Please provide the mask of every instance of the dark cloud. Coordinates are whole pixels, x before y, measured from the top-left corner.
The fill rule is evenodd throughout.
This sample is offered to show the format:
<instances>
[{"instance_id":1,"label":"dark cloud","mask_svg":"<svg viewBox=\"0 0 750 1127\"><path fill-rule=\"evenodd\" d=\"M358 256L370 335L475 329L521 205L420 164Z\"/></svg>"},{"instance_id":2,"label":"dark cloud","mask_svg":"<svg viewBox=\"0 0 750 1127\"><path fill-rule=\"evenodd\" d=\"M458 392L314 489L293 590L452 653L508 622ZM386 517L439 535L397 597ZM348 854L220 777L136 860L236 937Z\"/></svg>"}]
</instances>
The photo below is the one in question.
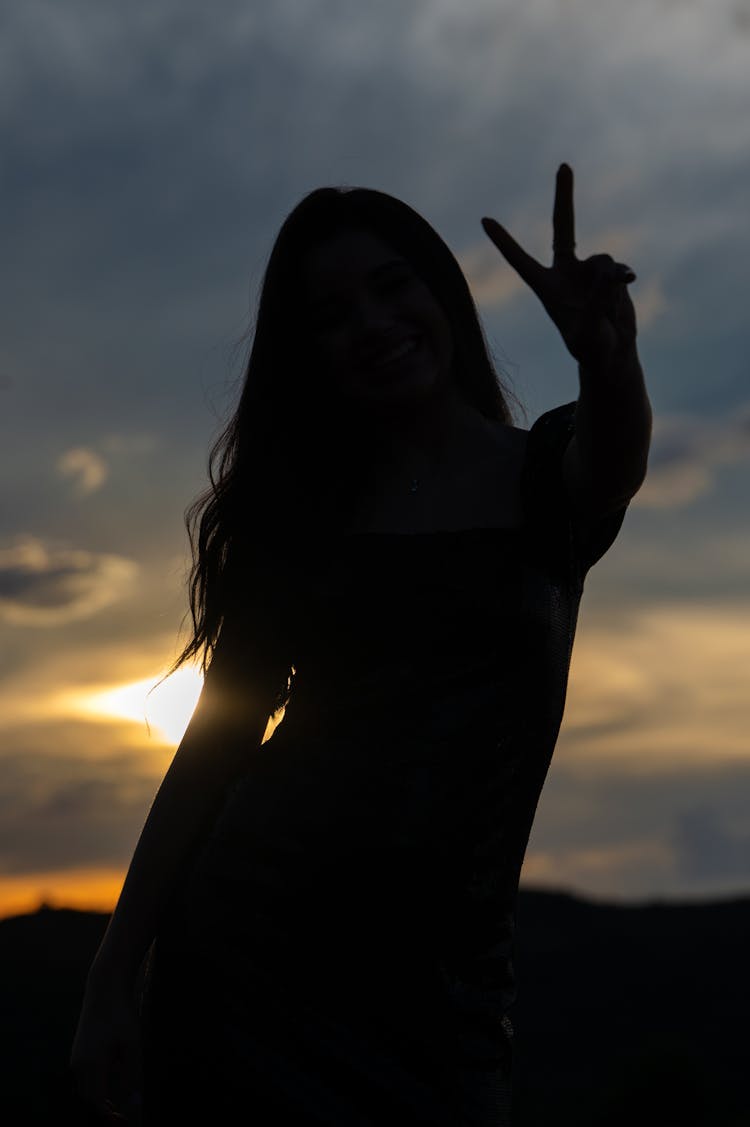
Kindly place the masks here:
<instances>
[{"instance_id":1,"label":"dark cloud","mask_svg":"<svg viewBox=\"0 0 750 1127\"><path fill-rule=\"evenodd\" d=\"M0 616L8 622L39 627L64 625L91 616L120 599L129 591L138 569L133 560L48 544L34 537L18 537L11 546L0 548Z\"/></svg>"},{"instance_id":2,"label":"dark cloud","mask_svg":"<svg viewBox=\"0 0 750 1127\"><path fill-rule=\"evenodd\" d=\"M659 508L688 504L715 486L717 473L723 465L750 460L750 403L745 402L723 416L708 418L704 416L657 416L649 462L648 478L639 496L639 504Z\"/></svg>"},{"instance_id":3,"label":"dark cloud","mask_svg":"<svg viewBox=\"0 0 750 1127\"><path fill-rule=\"evenodd\" d=\"M750 818L746 814L740 826L729 826L719 806L698 802L682 812L677 819L673 832L680 876L697 882L734 881L738 887L750 887ZM745 794L750 796L750 785L745 781Z\"/></svg>"},{"instance_id":4,"label":"dark cloud","mask_svg":"<svg viewBox=\"0 0 750 1127\"><path fill-rule=\"evenodd\" d=\"M612 898L637 898L745 891L750 884L750 825L746 797L750 791L750 763L679 767L647 767L635 762L631 770L606 766L596 770L570 765L558 751L545 787L530 842L528 872L550 874L551 883L571 882L580 890Z\"/></svg>"},{"instance_id":5,"label":"dark cloud","mask_svg":"<svg viewBox=\"0 0 750 1127\"><path fill-rule=\"evenodd\" d=\"M9 876L41 871L63 871L79 867L126 866L135 845L158 783L153 768L149 769L143 755L127 749L121 736L113 735L113 725L58 723L2 732L5 749L0 786L0 871ZM75 747L109 749L105 754L83 756Z\"/></svg>"},{"instance_id":6,"label":"dark cloud","mask_svg":"<svg viewBox=\"0 0 750 1127\"><path fill-rule=\"evenodd\" d=\"M552 171L560 155L580 156L581 239L619 218L644 220L641 270L678 265L706 224L706 200L719 200L736 244L745 195L727 191L731 179L744 187L734 150L700 161L687 177L681 157L673 170L673 115L690 120L686 106L721 105L722 138L733 136L733 99L722 101L670 51L669 27L650 28L652 66L641 64L643 5L612 35L589 3L578 3L563 16L554 2L527 12L477 1L463 8L392 0L356 12L334 0L307 9L287 2L258 7L229 0L209 9L195 1L162 0L145 10L107 2L93 10L80 0L61 9L51 0L12 8L6 20L3 136L6 176L2 234L6 266L15 276L13 309L3 308L2 336L19 377L18 410L33 395L33 417L60 430L72 416L110 425L113 417L140 425L148 418L187 438L210 429L201 382L222 380L224 359L215 354L240 336L249 316L248 280L258 278L274 232L300 194L323 181L369 182L401 194L423 209L459 248L481 237L478 216L496 205L505 221L538 224L547 253ZM715 126L701 135L704 147L720 144ZM654 199L669 199L669 207L655 214ZM609 90L609 98L591 97L590 88ZM733 71L728 67L722 79L734 90ZM672 145L660 135L668 123Z\"/></svg>"},{"instance_id":7,"label":"dark cloud","mask_svg":"<svg viewBox=\"0 0 750 1127\"><path fill-rule=\"evenodd\" d=\"M188 440L196 422L205 436L213 424L204 402L204 381L226 378L226 359L215 354L239 338L250 319L249 279L258 278L273 236L285 213L305 191L322 182L368 180L412 194L435 150L423 122L436 119L437 104L405 56L415 4L406 11L391 0L362 26L329 3L308 12L298 6L221 4L221 16L194 2L153 4L147 18L136 9L105 3L95 16L87 4L71 4L61 20L58 5L45 1L9 15L4 32L8 53L2 132L5 170L2 230L5 266L14 276L14 310L1 310L2 338L20 379L10 410L29 411L40 433L79 425L69 444L80 444L81 420L110 429L114 420L179 432ZM387 72L377 46L389 47Z\"/></svg>"}]
</instances>

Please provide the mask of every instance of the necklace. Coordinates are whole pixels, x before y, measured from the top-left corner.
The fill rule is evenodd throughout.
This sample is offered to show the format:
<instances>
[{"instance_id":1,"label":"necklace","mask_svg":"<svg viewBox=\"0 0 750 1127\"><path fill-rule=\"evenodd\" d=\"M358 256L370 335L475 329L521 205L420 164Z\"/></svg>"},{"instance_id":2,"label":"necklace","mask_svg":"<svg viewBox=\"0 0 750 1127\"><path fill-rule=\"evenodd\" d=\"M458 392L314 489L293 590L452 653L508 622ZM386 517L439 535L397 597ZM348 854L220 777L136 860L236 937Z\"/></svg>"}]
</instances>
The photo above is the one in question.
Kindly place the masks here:
<instances>
[{"instance_id":1,"label":"necklace","mask_svg":"<svg viewBox=\"0 0 750 1127\"><path fill-rule=\"evenodd\" d=\"M420 483L419 479L415 477L416 478L412 478L410 486L410 492L413 494L418 490Z\"/></svg>"}]
</instances>

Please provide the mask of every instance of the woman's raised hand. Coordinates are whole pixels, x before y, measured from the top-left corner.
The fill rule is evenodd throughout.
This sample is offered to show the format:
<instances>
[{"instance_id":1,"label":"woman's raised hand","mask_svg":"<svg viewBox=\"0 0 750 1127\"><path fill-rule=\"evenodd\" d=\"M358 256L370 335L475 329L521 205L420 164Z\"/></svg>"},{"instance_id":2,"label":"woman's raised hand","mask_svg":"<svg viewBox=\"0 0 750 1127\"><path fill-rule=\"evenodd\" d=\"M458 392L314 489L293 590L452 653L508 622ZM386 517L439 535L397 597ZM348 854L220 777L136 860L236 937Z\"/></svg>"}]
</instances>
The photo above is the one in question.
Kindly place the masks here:
<instances>
[{"instance_id":1,"label":"woman's raised hand","mask_svg":"<svg viewBox=\"0 0 750 1127\"><path fill-rule=\"evenodd\" d=\"M551 267L545 267L526 252L496 220L487 217L482 220L484 230L509 263L537 295L560 332L569 351L584 369L591 370L607 368L620 357L628 354L634 346L636 334L635 312L626 287L636 278L631 268L615 261L608 254L599 254L580 261L575 255L575 227L573 197L573 171L567 164L561 164L557 173L553 217L553 261Z\"/></svg>"}]
</instances>

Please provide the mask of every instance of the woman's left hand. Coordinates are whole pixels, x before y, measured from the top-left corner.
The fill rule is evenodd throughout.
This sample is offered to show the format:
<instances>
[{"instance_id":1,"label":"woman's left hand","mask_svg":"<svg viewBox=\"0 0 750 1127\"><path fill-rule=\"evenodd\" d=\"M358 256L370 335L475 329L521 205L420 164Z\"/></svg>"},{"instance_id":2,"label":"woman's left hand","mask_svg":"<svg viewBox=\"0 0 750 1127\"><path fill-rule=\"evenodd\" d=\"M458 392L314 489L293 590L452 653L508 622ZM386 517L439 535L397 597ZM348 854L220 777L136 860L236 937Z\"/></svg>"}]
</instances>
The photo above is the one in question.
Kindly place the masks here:
<instances>
[{"instance_id":1,"label":"woman's left hand","mask_svg":"<svg viewBox=\"0 0 750 1127\"><path fill-rule=\"evenodd\" d=\"M496 220L488 218L482 220L484 230L509 263L537 295L560 332L568 350L585 370L603 370L633 352L636 338L636 321L634 308L626 287L636 276L630 267L616 262L607 254L596 255L581 261L575 255L575 228L573 198L573 171L567 164L561 164L557 173L553 217L553 262L551 267L545 267L526 252Z\"/></svg>"}]
</instances>

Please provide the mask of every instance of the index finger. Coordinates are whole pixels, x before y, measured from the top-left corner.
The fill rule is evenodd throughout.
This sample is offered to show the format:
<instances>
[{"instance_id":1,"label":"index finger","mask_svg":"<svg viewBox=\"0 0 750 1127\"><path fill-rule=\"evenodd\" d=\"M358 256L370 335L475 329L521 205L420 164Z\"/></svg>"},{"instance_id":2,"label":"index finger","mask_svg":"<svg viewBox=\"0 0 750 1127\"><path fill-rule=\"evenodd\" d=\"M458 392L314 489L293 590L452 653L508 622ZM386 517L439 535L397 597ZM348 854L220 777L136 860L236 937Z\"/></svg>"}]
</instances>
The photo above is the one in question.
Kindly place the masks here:
<instances>
[{"instance_id":1,"label":"index finger","mask_svg":"<svg viewBox=\"0 0 750 1127\"><path fill-rule=\"evenodd\" d=\"M505 228L492 218L486 217L481 220L485 232L512 267L526 283L540 296L547 270L521 247L513 238Z\"/></svg>"},{"instance_id":2,"label":"index finger","mask_svg":"<svg viewBox=\"0 0 750 1127\"><path fill-rule=\"evenodd\" d=\"M553 214L553 251L554 261L558 261L562 258L568 258L575 257L575 227L573 197L573 172L569 165L564 163L559 166L556 178L556 184Z\"/></svg>"}]
</instances>

